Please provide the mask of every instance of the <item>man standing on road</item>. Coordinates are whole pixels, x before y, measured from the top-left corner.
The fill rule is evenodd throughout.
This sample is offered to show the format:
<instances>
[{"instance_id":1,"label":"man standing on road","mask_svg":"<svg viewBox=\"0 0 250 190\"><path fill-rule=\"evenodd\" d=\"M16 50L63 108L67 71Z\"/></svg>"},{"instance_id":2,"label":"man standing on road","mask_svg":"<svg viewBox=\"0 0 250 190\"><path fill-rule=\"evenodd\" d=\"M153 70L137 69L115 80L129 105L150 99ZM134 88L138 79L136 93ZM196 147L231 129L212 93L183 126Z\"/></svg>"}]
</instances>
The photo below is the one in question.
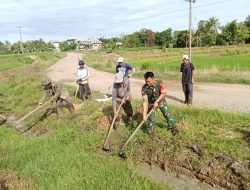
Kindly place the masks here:
<instances>
[{"instance_id":1,"label":"man standing on road","mask_svg":"<svg viewBox=\"0 0 250 190\"><path fill-rule=\"evenodd\" d=\"M42 82L42 86L44 86L44 91L43 95L40 100L39 103L41 105L43 104L46 98L47 94L53 95L52 96L50 100L53 104L54 100L56 103L56 107L57 113L59 117L63 116L63 106L64 108L63 102L66 102L68 108L71 113L72 113L74 109L71 96L67 90L54 84L51 83L53 82L49 80L45 80ZM45 117L51 114L53 110L51 109L50 109L44 114L46 115Z\"/></svg>"},{"instance_id":2,"label":"man standing on road","mask_svg":"<svg viewBox=\"0 0 250 190\"><path fill-rule=\"evenodd\" d=\"M156 80L153 72L146 72L144 75L145 83L147 83L143 85L141 93L142 93L143 103L143 119L144 121L148 121L148 126L149 134L151 134L154 132L155 124L156 111L154 111L153 111L151 115L147 118L147 113L149 113L152 109L156 110L158 108L160 109L163 115L166 120L168 125L168 129L171 130L173 136L175 136L179 132L172 117L171 117L169 109L167 103L165 99L166 93L166 89L165 84L164 82L160 80Z\"/></svg>"},{"instance_id":3,"label":"man standing on road","mask_svg":"<svg viewBox=\"0 0 250 190\"><path fill-rule=\"evenodd\" d=\"M91 98L91 91L89 85L89 71L87 67L86 68L83 60L79 60L79 68L77 70L77 83L79 86L79 92L80 96L83 100L86 99L90 100Z\"/></svg>"},{"instance_id":4,"label":"man standing on road","mask_svg":"<svg viewBox=\"0 0 250 190\"><path fill-rule=\"evenodd\" d=\"M182 84L183 90L185 97L185 104L192 105L193 93L194 74L194 69L195 69L193 64L189 61L189 59L188 55L183 55L182 61L183 61L180 68L180 72L182 72Z\"/></svg>"},{"instance_id":5,"label":"man standing on road","mask_svg":"<svg viewBox=\"0 0 250 190\"><path fill-rule=\"evenodd\" d=\"M133 109L132 109L130 93L129 80L126 76L125 78L123 72L119 72L115 74L115 80L113 85L112 94L112 105L114 113L114 117L115 115L117 117L113 128L116 129L118 128L120 119L121 112L121 108L119 112L117 110L120 104L122 104L122 107L127 116L128 120L127 119L128 123L132 122Z\"/></svg>"}]
</instances>

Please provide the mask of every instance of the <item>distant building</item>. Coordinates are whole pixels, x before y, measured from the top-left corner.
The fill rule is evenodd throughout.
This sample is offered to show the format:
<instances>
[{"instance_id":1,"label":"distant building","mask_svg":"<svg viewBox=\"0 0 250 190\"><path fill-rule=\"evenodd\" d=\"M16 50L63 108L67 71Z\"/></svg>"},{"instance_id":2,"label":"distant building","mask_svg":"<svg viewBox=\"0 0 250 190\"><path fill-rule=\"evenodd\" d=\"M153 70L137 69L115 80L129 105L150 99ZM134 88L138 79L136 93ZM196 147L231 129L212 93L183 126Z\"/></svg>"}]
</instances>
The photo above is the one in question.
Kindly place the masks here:
<instances>
[{"instance_id":1,"label":"distant building","mask_svg":"<svg viewBox=\"0 0 250 190\"><path fill-rule=\"evenodd\" d=\"M102 44L103 43L99 40L87 39L83 39L85 40L76 40L75 42L77 45L77 50L97 50L101 48Z\"/></svg>"},{"instance_id":2,"label":"distant building","mask_svg":"<svg viewBox=\"0 0 250 190\"><path fill-rule=\"evenodd\" d=\"M52 41L53 46L55 51L61 52L60 51L60 42L58 41Z\"/></svg>"}]
</instances>

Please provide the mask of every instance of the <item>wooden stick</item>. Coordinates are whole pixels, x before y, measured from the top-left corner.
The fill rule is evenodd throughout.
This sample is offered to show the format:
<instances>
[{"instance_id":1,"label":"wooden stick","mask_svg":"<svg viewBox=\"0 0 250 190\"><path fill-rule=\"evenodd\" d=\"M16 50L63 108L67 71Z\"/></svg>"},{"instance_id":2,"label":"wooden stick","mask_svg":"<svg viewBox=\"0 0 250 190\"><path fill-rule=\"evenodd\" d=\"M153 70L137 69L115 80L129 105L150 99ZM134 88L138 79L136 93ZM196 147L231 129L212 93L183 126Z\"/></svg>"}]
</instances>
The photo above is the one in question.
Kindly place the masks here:
<instances>
[{"instance_id":1,"label":"wooden stick","mask_svg":"<svg viewBox=\"0 0 250 190\"><path fill-rule=\"evenodd\" d=\"M49 101L48 101L42 105L40 105L40 106L36 108L32 111L27 114L15 123L19 123L35 112L49 103L51 102Z\"/></svg>"},{"instance_id":2,"label":"wooden stick","mask_svg":"<svg viewBox=\"0 0 250 190\"><path fill-rule=\"evenodd\" d=\"M109 130L106 136L105 140L103 144L103 148L106 148L106 145L110 135L113 128L113 126L117 117L116 115L115 115L111 124L109 128ZM122 106L122 103L121 103L118 108L117 112L119 112Z\"/></svg>"},{"instance_id":3,"label":"wooden stick","mask_svg":"<svg viewBox=\"0 0 250 190\"><path fill-rule=\"evenodd\" d=\"M134 137L135 133L139 130L145 121L143 120L137 127L135 130L127 140L121 149L120 148L119 154L122 154L123 153L125 148L128 144L130 140ZM153 111L156 111L154 109L150 109L152 110L147 114L147 118L150 116Z\"/></svg>"},{"instance_id":4,"label":"wooden stick","mask_svg":"<svg viewBox=\"0 0 250 190\"><path fill-rule=\"evenodd\" d=\"M75 104L77 104L77 96L79 89L80 84L78 84L77 87L75 94Z\"/></svg>"}]
</instances>

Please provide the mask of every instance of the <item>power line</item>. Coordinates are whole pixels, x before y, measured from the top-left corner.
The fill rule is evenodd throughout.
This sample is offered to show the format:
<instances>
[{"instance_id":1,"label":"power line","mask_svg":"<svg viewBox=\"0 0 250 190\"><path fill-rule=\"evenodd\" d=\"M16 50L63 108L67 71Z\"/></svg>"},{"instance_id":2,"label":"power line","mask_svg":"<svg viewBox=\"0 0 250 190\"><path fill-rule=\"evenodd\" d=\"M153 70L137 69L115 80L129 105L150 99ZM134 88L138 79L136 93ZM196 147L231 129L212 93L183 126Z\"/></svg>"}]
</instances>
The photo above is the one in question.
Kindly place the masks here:
<instances>
[{"instance_id":1,"label":"power line","mask_svg":"<svg viewBox=\"0 0 250 190\"><path fill-rule=\"evenodd\" d=\"M147 16L146 16L142 18L137 18L124 20L115 22L109 23L106 25L110 25L126 22L135 21L144 20L150 18L161 16L169 14L174 13L185 11L188 9L184 8L182 9L181 9L170 11L163 13ZM214 5L221 4L226 2L228 3L230 1L234 1L232 0L223 0L225 1L221 1L214 3L210 3L198 6L193 7L193 9L209 6Z\"/></svg>"}]
</instances>

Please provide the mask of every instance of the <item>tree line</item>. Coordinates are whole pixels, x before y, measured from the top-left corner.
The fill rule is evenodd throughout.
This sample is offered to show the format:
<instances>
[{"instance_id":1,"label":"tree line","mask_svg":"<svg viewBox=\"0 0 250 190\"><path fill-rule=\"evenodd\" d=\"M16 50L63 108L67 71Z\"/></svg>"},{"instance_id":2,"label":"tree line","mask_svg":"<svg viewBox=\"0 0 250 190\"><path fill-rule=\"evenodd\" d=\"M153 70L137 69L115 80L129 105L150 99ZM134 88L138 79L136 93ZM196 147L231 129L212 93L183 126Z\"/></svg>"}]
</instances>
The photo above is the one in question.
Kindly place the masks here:
<instances>
[{"instance_id":1,"label":"tree line","mask_svg":"<svg viewBox=\"0 0 250 190\"><path fill-rule=\"evenodd\" d=\"M44 40L40 39L38 40L34 40L25 42L21 44L20 41L16 42L12 44L8 41L2 42L0 40L0 54L13 54L22 53L22 50L24 53L41 52L46 52L53 51L54 49L52 42L50 42L46 43Z\"/></svg>"},{"instance_id":2,"label":"tree line","mask_svg":"<svg viewBox=\"0 0 250 190\"><path fill-rule=\"evenodd\" d=\"M202 20L198 22L197 29L192 31L192 47L201 47L218 45L220 46L250 43L250 14L243 22L237 22L237 20L232 21L223 26L219 24L219 19L212 17L207 20ZM120 37L108 38L103 37L99 39L103 43L103 47L107 49L113 49L121 47L121 46L127 48L144 47L159 46L163 48L167 48L176 47L180 48L183 47L187 47L189 42L189 30L175 31L169 28L161 32L155 32L150 29L144 28L132 34L124 35Z\"/></svg>"},{"instance_id":3,"label":"tree line","mask_svg":"<svg viewBox=\"0 0 250 190\"><path fill-rule=\"evenodd\" d=\"M198 22L196 30L192 31L192 47L202 47L218 45L220 46L250 43L250 14L243 22L237 22L237 20L232 21L223 26L220 24L218 18L212 17L207 20L202 20ZM155 32L150 29L144 28L140 30L131 34L121 36L121 37L106 38L102 37L98 39L102 42L102 49L113 49L122 47L126 48L147 47L158 46L162 48L183 47L187 47L189 42L189 31L185 30L179 31L174 31L170 28L160 32ZM19 53L23 52L25 53L54 51L55 49L52 42L46 43L44 40L41 39L37 40L28 41L22 44L23 48L22 49L20 41L12 44L8 41L2 42L0 40L0 54ZM77 46L74 39L69 39L60 43L60 50L63 51L75 50Z\"/></svg>"}]
</instances>

